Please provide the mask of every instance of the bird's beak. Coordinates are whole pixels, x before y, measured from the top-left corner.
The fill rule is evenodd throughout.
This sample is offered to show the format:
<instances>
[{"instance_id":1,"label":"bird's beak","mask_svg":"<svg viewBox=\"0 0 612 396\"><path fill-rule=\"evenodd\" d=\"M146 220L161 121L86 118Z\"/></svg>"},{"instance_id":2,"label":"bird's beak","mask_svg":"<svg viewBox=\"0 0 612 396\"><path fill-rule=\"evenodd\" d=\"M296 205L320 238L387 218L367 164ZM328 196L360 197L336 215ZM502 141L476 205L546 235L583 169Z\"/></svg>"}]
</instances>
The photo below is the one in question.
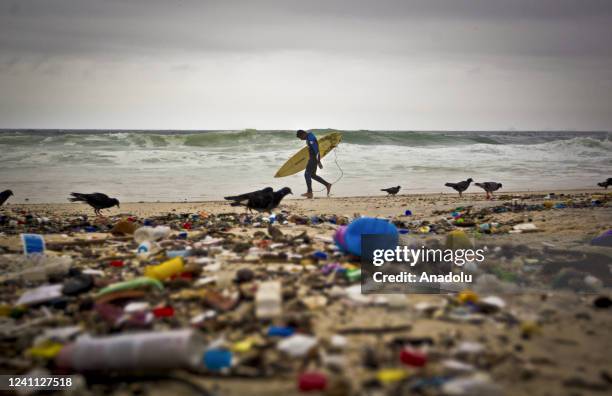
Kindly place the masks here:
<instances>
[{"instance_id":1,"label":"bird's beak","mask_svg":"<svg viewBox=\"0 0 612 396\"><path fill-rule=\"evenodd\" d=\"M119 204L115 205L118 207L116 208L120 208L120 205Z\"/></svg>"}]
</instances>

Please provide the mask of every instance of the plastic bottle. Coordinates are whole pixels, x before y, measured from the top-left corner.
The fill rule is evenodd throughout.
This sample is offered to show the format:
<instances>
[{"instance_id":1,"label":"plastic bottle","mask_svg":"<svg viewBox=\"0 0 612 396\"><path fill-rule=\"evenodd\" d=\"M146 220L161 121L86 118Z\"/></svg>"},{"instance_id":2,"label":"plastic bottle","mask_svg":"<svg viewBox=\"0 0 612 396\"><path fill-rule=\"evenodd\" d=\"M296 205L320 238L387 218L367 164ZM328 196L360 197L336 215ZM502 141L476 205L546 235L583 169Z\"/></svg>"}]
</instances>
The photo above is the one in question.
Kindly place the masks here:
<instances>
[{"instance_id":1,"label":"plastic bottle","mask_svg":"<svg viewBox=\"0 0 612 396\"><path fill-rule=\"evenodd\" d=\"M267 281L259 284L255 297L256 311L256 315L258 319L271 319L280 316L282 312L281 282L276 281Z\"/></svg>"},{"instance_id":2,"label":"plastic bottle","mask_svg":"<svg viewBox=\"0 0 612 396\"><path fill-rule=\"evenodd\" d=\"M145 269L145 276L159 280L164 280L176 275L180 274L184 269L184 265L183 258L179 256L158 265L152 266L147 266Z\"/></svg>"},{"instance_id":3,"label":"plastic bottle","mask_svg":"<svg viewBox=\"0 0 612 396\"><path fill-rule=\"evenodd\" d=\"M6 275L7 279L17 279L30 282L39 282L46 281L50 275L65 275L68 271L72 264L72 258L69 256L49 256L37 254L33 254L25 257L21 255L17 255L6 257L8 262L16 264L8 267L11 268L27 267L23 270L18 272L10 273Z\"/></svg>"},{"instance_id":4,"label":"plastic bottle","mask_svg":"<svg viewBox=\"0 0 612 396\"><path fill-rule=\"evenodd\" d=\"M78 338L74 343L66 345L56 358L57 367L78 371L117 370L150 370L184 368L194 368L201 364L201 360L205 349L205 344L203 340L197 333L190 329L155 332L145 332L95 338L87 336Z\"/></svg>"},{"instance_id":5,"label":"plastic bottle","mask_svg":"<svg viewBox=\"0 0 612 396\"><path fill-rule=\"evenodd\" d=\"M134 240L139 244L145 241L157 241L165 238L169 235L171 230L170 227L164 226L159 226L153 227L145 226L137 229L134 233Z\"/></svg>"},{"instance_id":6,"label":"plastic bottle","mask_svg":"<svg viewBox=\"0 0 612 396\"><path fill-rule=\"evenodd\" d=\"M395 225L386 220L367 217L362 217L351 222L348 226L344 234L345 247L347 251L355 255L360 256L361 254L361 235L378 234L385 234L390 236L389 245L394 245L389 248L393 248L397 245L399 237L397 229Z\"/></svg>"}]
</instances>

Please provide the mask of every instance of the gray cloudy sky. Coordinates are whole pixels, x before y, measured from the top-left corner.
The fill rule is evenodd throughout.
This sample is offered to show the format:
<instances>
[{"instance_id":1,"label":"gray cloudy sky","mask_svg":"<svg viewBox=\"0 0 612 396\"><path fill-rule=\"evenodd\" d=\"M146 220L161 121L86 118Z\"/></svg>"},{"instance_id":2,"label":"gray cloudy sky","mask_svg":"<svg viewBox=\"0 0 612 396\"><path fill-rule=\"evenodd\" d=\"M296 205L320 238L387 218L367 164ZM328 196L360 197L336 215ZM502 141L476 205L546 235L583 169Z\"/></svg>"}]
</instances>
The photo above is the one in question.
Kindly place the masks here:
<instances>
[{"instance_id":1,"label":"gray cloudy sky","mask_svg":"<svg viewBox=\"0 0 612 396\"><path fill-rule=\"evenodd\" d=\"M41 128L264 129L332 127L346 129L547 129L612 130L612 0L308 0L244 1L164 0L0 0L0 128Z\"/></svg>"}]
</instances>

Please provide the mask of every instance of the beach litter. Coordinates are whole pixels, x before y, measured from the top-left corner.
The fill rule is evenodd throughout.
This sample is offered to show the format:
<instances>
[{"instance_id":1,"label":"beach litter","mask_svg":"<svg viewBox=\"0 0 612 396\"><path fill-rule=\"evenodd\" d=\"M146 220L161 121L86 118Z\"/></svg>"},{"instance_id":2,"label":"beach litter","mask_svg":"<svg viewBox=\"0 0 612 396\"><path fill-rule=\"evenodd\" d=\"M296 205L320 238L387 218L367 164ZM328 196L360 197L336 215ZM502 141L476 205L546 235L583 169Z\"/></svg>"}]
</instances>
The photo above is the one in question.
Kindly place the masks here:
<instances>
[{"instance_id":1,"label":"beach litter","mask_svg":"<svg viewBox=\"0 0 612 396\"><path fill-rule=\"evenodd\" d=\"M481 208L459 207L426 217L416 214L384 218L279 212L273 216L235 213L174 212L141 218L132 214L99 220L81 216L56 216L4 210L0 228L4 235L21 240L19 245L4 245L1 251L0 340L5 352L0 364L5 372L19 374L39 369L82 375L82 387L92 394L111 394L125 389L119 374L142 372L155 376L160 372L180 371L188 378L259 379L290 382L294 391L340 395L369 394L497 394L502 386L510 384L517 369L538 380L537 357L526 356L521 350L553 333L562 313L541 296L557 290L573 294L577 287L597 291L597 296L583 301L571 294L568 301L594 316L609 312L611 278L603 270L606 257L587 251L576 254L553 245L498 242L496 237L520 238L511 231L523 233L542 229L521 217L527 212L581 208L594 210L589 197L587 204L577 198L561 207L530 203L528 199ZM417 242L450 250L486 248L486 262L469 266L475 282L448 295L369 295L361 293L361 237L373 233L384 233L396 239L417 237ZM531 290L531 297L515 298L520 290ZM106 384L94 381L101 372L108 378ZM591 242L606 240L609 231ZM258 394L256 382L251 393ZM578 266L584 261L595 265Z\"/></svg>"}]
</instances>

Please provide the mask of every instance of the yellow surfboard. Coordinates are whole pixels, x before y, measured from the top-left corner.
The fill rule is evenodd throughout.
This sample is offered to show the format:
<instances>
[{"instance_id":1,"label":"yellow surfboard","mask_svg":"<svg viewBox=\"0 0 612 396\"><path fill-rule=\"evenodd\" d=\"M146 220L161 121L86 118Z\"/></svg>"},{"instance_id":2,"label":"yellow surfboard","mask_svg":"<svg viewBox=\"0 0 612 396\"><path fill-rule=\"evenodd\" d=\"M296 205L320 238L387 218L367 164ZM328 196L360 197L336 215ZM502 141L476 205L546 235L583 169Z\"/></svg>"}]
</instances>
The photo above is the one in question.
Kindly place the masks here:
<instances>
[{"instance_id":1,"label":"yellow surfboard","mask_svg":"<svg viewBox=\"0 0 612 396\"><path fill-rule=\"evenodd\" d=\"M285 163L277 172L274 177L276 178L283 177L295 174L305 169L309 158L309 152L308 147L304 147L289 159ZM322 158L330 152L340 143L342 136L339 132L334 132L321 137L317 137L318 144L321 158Z\"/></svg>"}]
</instances>

